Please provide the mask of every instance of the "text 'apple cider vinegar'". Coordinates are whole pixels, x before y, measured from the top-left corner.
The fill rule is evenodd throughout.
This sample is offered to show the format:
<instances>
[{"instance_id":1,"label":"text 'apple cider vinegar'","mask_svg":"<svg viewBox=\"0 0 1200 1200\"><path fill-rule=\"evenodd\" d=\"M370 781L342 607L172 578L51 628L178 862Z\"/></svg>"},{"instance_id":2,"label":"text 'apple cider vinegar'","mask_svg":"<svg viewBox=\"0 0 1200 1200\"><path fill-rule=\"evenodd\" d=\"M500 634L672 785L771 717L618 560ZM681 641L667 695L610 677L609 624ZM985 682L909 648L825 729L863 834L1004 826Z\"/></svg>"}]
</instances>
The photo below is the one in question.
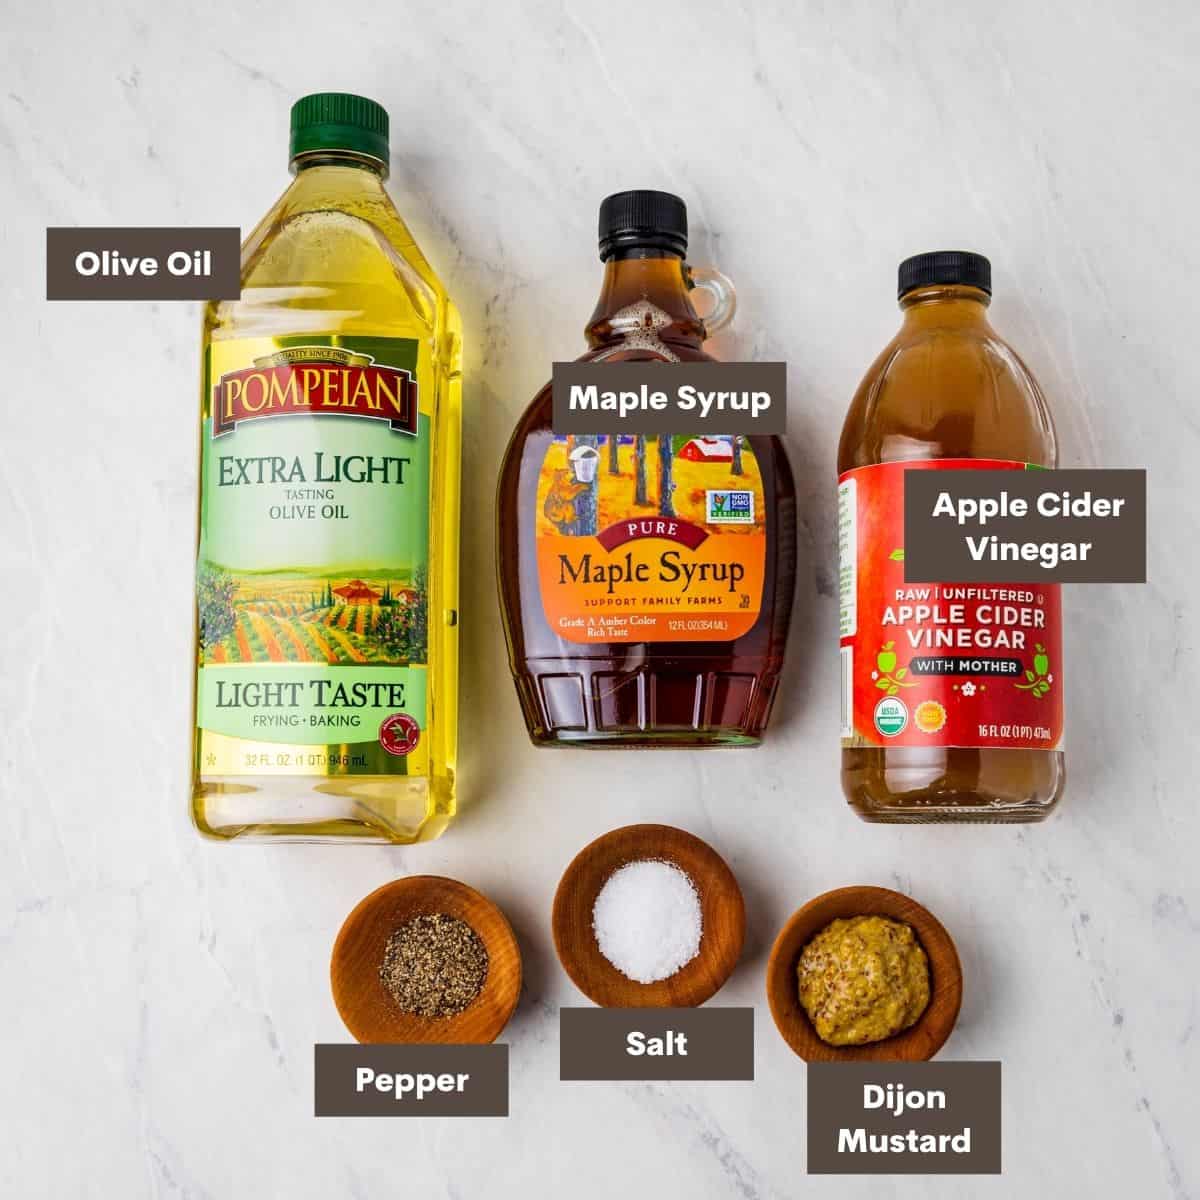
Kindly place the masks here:
<instances>
[{"instance_id":1,"label":"text 'apple cider vinegar'","mask_svg":"<svg viewBox=\"0 0 1200 1200\"><path fill-rule=\"evenodd\" d=\"M552 430L552 390L549 384L535 397L519 423L504 457L498 493L498 574L510 662L530 737L542 747L755 746L763 735L777 688L791 609L795 564L795 492L782 441L773 436L620 433L557 436ZM631 191L609 196L600 207L599 249L605 272L598 303L585 332L590 348L579 362L710 362L702 343L732 315L733 291L725 277L688 267L686 209L681 199L660 191ZM691 304L695 287L712 292L716 308L703 321Z\"/></svg>"},{"instance_id":2,"label":"text 'apple cider vinegar'","mask_svg":"<svg viewBox=\"0 0 1200 1200\"><path fill-rule=\"evenodd\" d=\"M1044 819L1063 793L1063 657L1060 584L906 584L904 577L904 474L911 470L986 469L1020 471L1057 466L1057 439L1045 399L1027 367L987 323L992 274L986 257L965 252L939 252L908 259L898 269L903 325L869 370L851 404L838 449L843 788L851 805L866 820L884 822L1026 822Z\"/></svg>"},{"instance_id":3,"label":"text 'apple cider vinegar'","mask_svg":"<svg viewBox=\"0 0 1200 1200\"><path fill-rule=\"evenodd\" d=\"M224 838L256 836L408 842L438 835L455 812L461 333L459 317L382 186L388 170L388 117L382 106L358 96L327 93L303 97L291 113L291 185L242 246L242 298L209 304L204 316L197 614L193 816L202 833Z\"/></svg>"}]
</instances>

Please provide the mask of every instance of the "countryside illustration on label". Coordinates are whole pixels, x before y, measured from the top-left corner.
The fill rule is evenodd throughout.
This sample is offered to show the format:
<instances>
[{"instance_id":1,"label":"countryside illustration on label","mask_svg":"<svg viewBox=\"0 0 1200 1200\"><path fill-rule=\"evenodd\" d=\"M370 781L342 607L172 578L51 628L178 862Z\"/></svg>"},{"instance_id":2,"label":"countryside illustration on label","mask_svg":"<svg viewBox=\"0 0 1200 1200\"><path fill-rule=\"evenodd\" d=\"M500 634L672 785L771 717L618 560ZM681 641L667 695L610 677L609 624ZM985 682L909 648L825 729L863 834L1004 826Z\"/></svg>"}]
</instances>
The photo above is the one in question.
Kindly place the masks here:
<instances>
[{"instance_id":1,"label":"countryside illustration on label","mask_svg":"<svg viewBox=\"0 0 1200 1200\"><path fill-rule=\"evenodd\" d=\"M427 616L424 571L391 571L372 579L253 574L237 576L210 564L201 564L198 580L200 636L204 664L246 663L409 664L427 660Z\"/></svg>"},{"instance_id":2,"label":"countryside illustration on label","mask_svg":"<svg viewBox=\"0 0 1200 1200\"><path fill-rule=\"evenodd\" d=\"M637 435L563 435L552 439L541 467L535 523L540 585L545 617L561 638L574 642L732 640L751 629L761 608L766 542L762 477L749 440L741 436Z\"/></svg>"}]
</instances>

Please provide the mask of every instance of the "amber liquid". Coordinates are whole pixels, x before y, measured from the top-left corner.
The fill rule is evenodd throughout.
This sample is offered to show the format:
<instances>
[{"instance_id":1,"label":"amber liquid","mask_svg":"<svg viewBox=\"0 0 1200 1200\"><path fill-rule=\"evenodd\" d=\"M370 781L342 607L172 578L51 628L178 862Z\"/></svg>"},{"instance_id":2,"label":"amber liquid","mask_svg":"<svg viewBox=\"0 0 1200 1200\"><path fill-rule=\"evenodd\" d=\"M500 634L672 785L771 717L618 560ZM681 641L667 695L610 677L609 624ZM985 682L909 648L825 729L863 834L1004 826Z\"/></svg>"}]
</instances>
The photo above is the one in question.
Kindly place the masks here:
<instances>
[{"instance_id":1,"label":"amber liquid","mask_svg":"<svg viewBox=\"0 0 1200 1200\"><path fill-rule=\"evenodd\" d=\"M775 696L789 622L795 571L795 489L784 449L776 437L748 437L761 473L768 517L765 579L760 616L748 633L732 641L614 643L581 645L561 639L546 621L540 592L534 535L539 473L551 442L552 391L548 383L535 397L517 427L505 455L498 488L498 572L502 613L513 673L529 734L535 744L549 746L622 747L756 745L763 735ZM634 251L608 263L601 297L586 332L590 349L579 361L712 360L703 352L704 328L690 301L686 264L666 251ZM634 343L618 314L645 300L671 318L655 332L667 355Z\"/></svg>"},{"instance_id":2,"label":"amber liquid","mask_svg":"<svg viewBox=\"0 0 1200 1200\"><path fill-rule=\"evenodd\" d=\"M992 458L1056 467L1057 443L1047 404L1034 378L1012 349L996 335L986 318L987 294L971 287L939 285L909 292L900 303L906 315L901 329L875 361L857 391L844 424L839 450L838 472L885 462L948 458ZM855 747L843 749L841 779L848 802L865 819L878 822L972 821L981 822L1026 822L1042 820L1059 800L1066 778L1062 751L994 748Z\"/></svg>"}]
</instances>

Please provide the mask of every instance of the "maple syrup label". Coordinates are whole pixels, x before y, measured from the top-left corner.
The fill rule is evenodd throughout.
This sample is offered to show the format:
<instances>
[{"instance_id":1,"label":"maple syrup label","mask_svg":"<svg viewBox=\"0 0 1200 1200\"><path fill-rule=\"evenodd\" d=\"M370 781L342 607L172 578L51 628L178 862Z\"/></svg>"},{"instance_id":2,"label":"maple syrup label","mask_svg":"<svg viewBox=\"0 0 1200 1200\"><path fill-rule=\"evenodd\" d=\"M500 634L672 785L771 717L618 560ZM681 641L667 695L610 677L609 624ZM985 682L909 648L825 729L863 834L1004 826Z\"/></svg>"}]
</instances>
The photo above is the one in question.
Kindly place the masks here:
<instances>
[{"instance_id":1,"label":"maple syrup label","mask_svg":"<svg viewBox=\"0 0 1200 1200\"><path fill-rule=\"evenodd\" d=\"M730 641L751 630L761 609L766 555L766 507L761 473L748 440L742 436L616 435L563 435L552 440L539 471L535 534L540 590L546 620L561 639L580 644L661 641Z\"/></svg>"},{"instance_id":2,"label":"maple syrup label","mask_svg":"<svg viewBox=\"0 0 1200 1200\"><path fill-rule=\"evenodd\" d=\"M206 405L201 448L202 498L197 578L199 645L197 711L202 769L211 774L426 774L428 710L429 419L417 390L422 359L417 341L385 337L305 335L213 341L205 363Z\"/></svg>"},{"instance_id":3,"label":"maple syrup label","mask_svg":"<svg viewBox=\"0 0 1200 1200\"><path fill-rule=\"evenodd\" d=\"M873 465L845 472L839 482L840 613L843 746L885 745L996 748L1058 749L1063 733L1063 677L1060 585L1054 584L905 583L904 572L904 472L977 469L1024 471L1028 465L1005 460L944 459Z\"/></svg>"}]
</instances>

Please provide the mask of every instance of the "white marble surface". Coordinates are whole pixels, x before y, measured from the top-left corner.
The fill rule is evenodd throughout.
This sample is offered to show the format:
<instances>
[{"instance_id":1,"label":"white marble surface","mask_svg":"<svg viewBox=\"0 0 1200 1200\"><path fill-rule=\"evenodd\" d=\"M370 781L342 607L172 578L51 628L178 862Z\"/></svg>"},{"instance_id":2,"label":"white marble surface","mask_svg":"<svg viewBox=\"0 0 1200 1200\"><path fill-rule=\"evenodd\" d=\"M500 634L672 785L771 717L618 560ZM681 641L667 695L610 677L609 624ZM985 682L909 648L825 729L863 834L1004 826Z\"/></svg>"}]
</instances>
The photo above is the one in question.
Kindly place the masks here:
<instances>
[{"instance_id":1,"label":"white marble surface","mask_svg":"<svg viewBox=\"0 0 1200 1200\"><path fill-rule=\"evenodd\" d=\"M1200 452L1195 314L1199 23L1189 3L821 4L359 3L349 8L130 2L120 6L5 5L0 53L0 231L4 374L0 403L0 1194L28 1197L735 1196L1198 1196L1196 1113L1200 907L1195 761L1200 511L1189 482ZM48 224L253 224L285 184L287 106L301 93L333 86L377 96L393 114L393 196L461 306L467 326L463 818L440 843L413 849L205 845L186 818L189 598L194 516L198 306L46 304L41 230ZM720 353L787 359L793 377L791 450L802 493L801 566L789 670L771 743L758 754L536 754L525 741L502 650L491 570L491 492L505 438L554 358L573 356L596 289L595 208L604 193L632 185L677 189L692 210L694 261L715 263L737 281L742 309ZM894 266L905 253L950 245L980 248L995 262L994 321L1028 359L1055 405L1066 464L1151 468L1151 583L1140 587L1077 587L1068 594L1069 795L1053 820L1029 830L867 828L845 810L837 785L833 498L835 436L854 384L895 326ZM955 933L966 967L965 1010L945 1056L1004 1060L1005 1174L1001 1179L804 1178L805 1070L776 1037L762 995L769 939L796 905L847 881L893 884L925 900ZM706 1086L559 1085L556 1009L580 999L556 964L547 928L551 893L566 861L600 831L640 818L677 823L713 841L741 876L751 921L746 959L720 1000L758 1006L757 1082ZM492 895L514 920L529 980L512 1027L512 1118L493 1122L313 1120L312 1043L345 1037L327 991L327 952L344 913L375 885L412 870L458 875Z\"/></svg>"}]
</instances>

